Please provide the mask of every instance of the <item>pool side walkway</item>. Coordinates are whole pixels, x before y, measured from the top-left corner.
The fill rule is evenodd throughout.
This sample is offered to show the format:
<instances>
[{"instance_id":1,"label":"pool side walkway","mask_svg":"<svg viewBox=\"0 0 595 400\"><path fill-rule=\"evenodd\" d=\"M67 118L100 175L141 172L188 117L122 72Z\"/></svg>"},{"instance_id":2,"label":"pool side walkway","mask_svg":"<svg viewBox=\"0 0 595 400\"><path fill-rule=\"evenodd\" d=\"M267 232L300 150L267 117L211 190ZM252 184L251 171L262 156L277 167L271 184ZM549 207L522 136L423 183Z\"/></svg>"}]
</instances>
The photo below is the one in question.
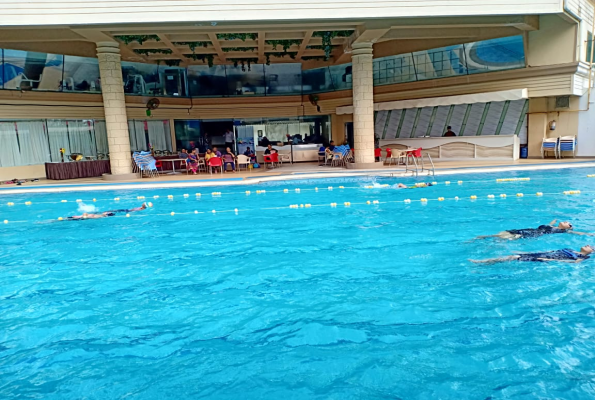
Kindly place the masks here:
<instances>
[{"instance_id":1,"label":"pool side walkway","mask_svg":"<svg viewBox=\"0 0 595 400\"><path fill-rule=\"evenodd\" d=\"M411 173L405 173L404 167L388 166L371 170L346 169L336 167L320 166L315 163L300 163L267 170L263 169L237 173L188 175L184 173L173 175L162 175L156 178L148 178L118 182L107 182L100 178L90 178L61 181L42 179L36 182L26 182L19 186L12 184L6 184L0 185L0 194L20 194L25 193L89 191L133 189L168 188L197 187L247 185L275 181L339 178L343 177L384 176L411 178ZM512 162L508 161L451 161L435 162L435 176L474 173L483 173L542 170L566 168L595 168L595 158L578 158L574 159L524 159ZM420 173L418 179L422 180L426 177L426 173Z\"/></svg>"}]
</instances>

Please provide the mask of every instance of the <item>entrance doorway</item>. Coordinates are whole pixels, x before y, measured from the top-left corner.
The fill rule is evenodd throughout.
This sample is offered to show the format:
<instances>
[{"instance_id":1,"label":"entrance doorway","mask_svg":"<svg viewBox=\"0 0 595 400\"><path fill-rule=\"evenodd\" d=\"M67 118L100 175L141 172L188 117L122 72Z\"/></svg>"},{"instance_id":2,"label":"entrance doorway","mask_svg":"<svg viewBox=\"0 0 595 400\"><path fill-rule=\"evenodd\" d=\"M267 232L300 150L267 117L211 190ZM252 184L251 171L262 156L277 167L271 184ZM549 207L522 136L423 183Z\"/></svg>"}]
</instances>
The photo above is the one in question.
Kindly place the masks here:
<instances>
[{"instance_id":1,"label":"entrance doorway","mask_svg":"<svg viewBox=\"0 0 595 400\"><path fill-rule=\"evenodd\" d=\"M354 131L353 122L348 122L346 123L345 124L345 136L350 148L354 149ZM335 145L341 145L336 143Z\"/></svg>"},{"instance_id":2,"label":"entrance doorway","mask_svg":"<svg viewBox=\"0 0 595 400\"><path fill-rule=\"evenodd\" d=\"M234 132L233 120L222 120L210 121L202 121L202 130L205 141L209 144L211 148L214 146L218 147L220 151L224 152L225 142L225 134L227 130ZM234 140L234 144L232 147L232 151L236 152L235 145L235 138Z\"/></svg>"}]
</instances>

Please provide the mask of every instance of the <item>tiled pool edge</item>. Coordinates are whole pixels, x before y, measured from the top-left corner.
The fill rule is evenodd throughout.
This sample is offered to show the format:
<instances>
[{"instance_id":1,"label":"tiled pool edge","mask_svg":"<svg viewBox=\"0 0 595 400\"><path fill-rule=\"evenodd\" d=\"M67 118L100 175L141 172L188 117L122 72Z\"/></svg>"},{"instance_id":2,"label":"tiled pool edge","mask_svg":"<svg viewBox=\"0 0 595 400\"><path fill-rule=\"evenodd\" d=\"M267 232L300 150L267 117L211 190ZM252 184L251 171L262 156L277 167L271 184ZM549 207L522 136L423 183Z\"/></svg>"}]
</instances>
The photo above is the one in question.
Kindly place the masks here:
<instances>
[{"instance_id":1,"label":"tiled pool edge","mask_svg":"<svg viewBox=\"0 0 595 400\"><path fill-rule=\"evenodd\" d=\"M373 176L411 178L411 174L405 174L402 169L384 170L342 170L342 172L334 172L294 173L292 174L250 178L239 178L219 180L186 181L164 182L154 182L150 183L140 182L109 184L100 183L96 184L84 184L62 185L41 186L14 188L0 188L0 195L9 194L42 193L119 190L136 189L200 187L251 185L269 182L310 179L322 179L348 177L375 177ZM546 170L576 168L595 168L595 162L575 163L561 164L537 164L502 166L469 167L447 168L438 168L434 171L436 176L476 173L485 173ZM419 178L429 176L426 174L420 174Z\"/></svg>"}]
</instances>

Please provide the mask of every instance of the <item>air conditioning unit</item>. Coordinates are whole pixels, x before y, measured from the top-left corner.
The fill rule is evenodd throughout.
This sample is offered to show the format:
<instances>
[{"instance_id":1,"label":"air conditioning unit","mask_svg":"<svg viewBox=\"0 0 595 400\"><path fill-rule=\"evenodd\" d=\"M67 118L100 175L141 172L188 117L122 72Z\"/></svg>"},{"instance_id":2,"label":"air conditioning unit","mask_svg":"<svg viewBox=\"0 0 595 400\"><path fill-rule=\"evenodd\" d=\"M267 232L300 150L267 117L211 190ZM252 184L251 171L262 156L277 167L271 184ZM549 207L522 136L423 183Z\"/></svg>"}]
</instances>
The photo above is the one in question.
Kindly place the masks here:
<instances>
[{"instance_id":1,"label":"air conditioning unit","mask_svg":"<svg viewBox=\"0 0 595 400\"><path fill-rule=\"evenodd\" d=\"M556 99L555 107L556 109L563 108L569 108L569 96L557 96Z\"/></svg>"}]
</instances>

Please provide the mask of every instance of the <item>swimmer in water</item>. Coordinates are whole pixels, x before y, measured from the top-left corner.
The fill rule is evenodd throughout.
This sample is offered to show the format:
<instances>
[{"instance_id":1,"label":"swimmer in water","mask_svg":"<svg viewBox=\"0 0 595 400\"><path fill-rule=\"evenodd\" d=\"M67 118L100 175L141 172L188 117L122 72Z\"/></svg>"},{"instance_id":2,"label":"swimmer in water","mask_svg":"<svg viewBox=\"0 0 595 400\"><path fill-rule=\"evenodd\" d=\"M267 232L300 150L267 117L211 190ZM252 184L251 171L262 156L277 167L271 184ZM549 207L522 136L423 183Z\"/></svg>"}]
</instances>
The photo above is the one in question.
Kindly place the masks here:
<instances>
[{"instance_id":1,"label":"swimmer in water","mask_svg":"<svg viewBox=\"0 0 595 400\"><path fill-rule=\"evenodd\" d=\"M120 213L128 213L140 211L145 210L147 207L147 205L148 204L144 203L139 207L138 207L130 209L126 209L110 210L105 212L108 213L113 213L114 215Z\"/></svg>"},{"instance_id":2,"label":"swimmer in water","mask_svg":"<svg viewBox=\"0 0 595 400\"><path fill-rule=\"evenodd\" d=\"M64 220L68 221L78 220L93 219L97 219L114 216L119 213L128 213L135 212L143 210L147 208L147 204L143 203L140 207L133 208L131 209L127 209L111 210L100 213L83 213L82 215L74 216L69 217ZM150 202L148 206L153 206Z\"/></svg>"},{"instance_id":3,"label":"swimmer in water","mask_svg":"<svg viewBox=\"0 0 595 400\"><path fill-rule=\"evenodd\" d=\"M68 217L64 220L69 221L79 220L94 219L98 219L113 216L115 215L115 213L107 212L106 212L98 214L94 213L84 213L81 215Z\"/></svg>"},{"instance_id":4,"label":"swimmer in water","mask_svg":"<svg viewBox=\"0 0 595 400\"><path fill-rule=\"evenodd\" d=\"M558 261L572 263L578 263L590 258L590 256L595 250L591 245L582 246L579 252L569 249L563 249L552 251L533 253L524 253L498 258L482 260L469 260L475 263L479 263L490 264L509 261L533 261L537 262Z\"/></svg>"},{"instance_id":5,"label":"swimmer in water","mask_svg":"<svg viewBox=\"0 0 595 400\"><path fill-rule=\"evenodd\" d=\"M479 236L475 239L495 238L507 240L517 240L523 238L534 238L549 234L568 233L579 235L584 235L593 236L593 234L573 231L573 225L567 221L561 222L555 227L556 220L554 220L548 225L542 225L536 228L516 229L503 231L495 235Z\"/></svg>"},{"instance_id":6,"label":"swimmer in water","mask_svg":"<svg viewBox=\"0 0 595 400\"><path fill-rule=\"evenodd\" d=\"M428 187L433 186L433 184L428 182L428 183L423 182L421 183L417 183L411 186L408 186L404 184L400 183L397 184L392 187L396 187L398 189L403 189L407 188L411 189Z\"/></svg>"}]
</instances>

